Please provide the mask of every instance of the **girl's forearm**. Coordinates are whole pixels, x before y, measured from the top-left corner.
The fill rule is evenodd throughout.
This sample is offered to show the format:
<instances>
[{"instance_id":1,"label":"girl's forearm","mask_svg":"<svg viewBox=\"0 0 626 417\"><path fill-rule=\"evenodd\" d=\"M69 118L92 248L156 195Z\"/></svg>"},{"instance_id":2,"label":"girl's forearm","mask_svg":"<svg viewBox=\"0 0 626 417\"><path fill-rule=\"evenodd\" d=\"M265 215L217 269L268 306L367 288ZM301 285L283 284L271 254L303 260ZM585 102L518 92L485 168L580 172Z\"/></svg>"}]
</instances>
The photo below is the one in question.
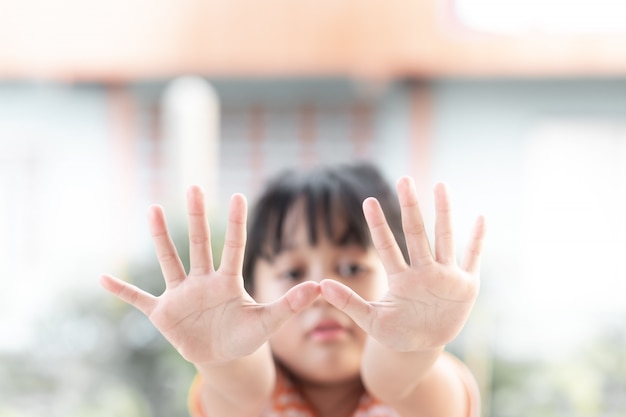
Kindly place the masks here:
<instances>
[{"instance_id":1,"label":"girl's forearm","mask_svg":"<svg viewBox=\"0 0 626 417\"><path fill-rule=\"evenodd\" d=\"M389 349L370 337L367 342L364 353L361 372L364 383L370 392L375 396L388 403L393 403L411 394L419 383L426 378L443 351L443 347L415 352L399 352Z\"/></svg>"},{"instance_id":2,"label":"girl's forearm","mask_svg":"<svg viewBox=\"0 0 626 417\"><path fill-rule=\"evenodd\" d=\"M251 355L221 364L195 365L203 381L202 390L202 400L207 415L212 416L228 415L233 417L258 416L271 397L274 388L276 377L276 371L269 347L267 343Z\"/></svg>"},{"instance_id":3,"label":"girl's forearm","mask_svg":"<svg viewBox=\"0 0 626 417\"><path fill-rule=\"evenodd\" d=\"M401 417L464 417L469 415L470 406L467 387L459 372L460 363L445 352L443 347L413 352L397 352L389 349L369 337L365 350L362 366L362 375L364 383L370 393L395 409Z\"/></svg>"}]
</instances>

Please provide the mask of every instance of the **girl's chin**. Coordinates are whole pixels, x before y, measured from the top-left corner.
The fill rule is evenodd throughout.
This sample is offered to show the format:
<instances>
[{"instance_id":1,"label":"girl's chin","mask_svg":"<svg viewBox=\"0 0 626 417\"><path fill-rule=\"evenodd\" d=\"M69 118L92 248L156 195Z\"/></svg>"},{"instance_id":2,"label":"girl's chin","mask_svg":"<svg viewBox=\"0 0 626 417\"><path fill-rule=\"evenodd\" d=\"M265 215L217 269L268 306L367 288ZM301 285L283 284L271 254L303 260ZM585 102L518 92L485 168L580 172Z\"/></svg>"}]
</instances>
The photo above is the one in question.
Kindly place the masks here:
<instances>
[{"instance_id":1,"label":"girl's chin","mask_svg":"<svg viewBox=\"0 0 626 417\"><path fill-rule=\"evenodd\" d=\"M300 364L287 367L282 364L282 368L299 381L319 385L331 385L348 382L354 380L360 380L360 367L357 363L355 366L339 366L336 364L314 363L306 365Z\"/></svg>"},{"instance_id":2,"label":"girl's chin","mask_svg":"<svg viewBox=\"0 0 626 417\"><path fill-rule=\"evenodd\" d=\"M338 372L336 369L328 373L322 372L307 373L300 375L294 375L297 379L299 383L302 383L320 386L331 386L355 382L360 382L360 372Z\"/></svg>"}]
</instances>

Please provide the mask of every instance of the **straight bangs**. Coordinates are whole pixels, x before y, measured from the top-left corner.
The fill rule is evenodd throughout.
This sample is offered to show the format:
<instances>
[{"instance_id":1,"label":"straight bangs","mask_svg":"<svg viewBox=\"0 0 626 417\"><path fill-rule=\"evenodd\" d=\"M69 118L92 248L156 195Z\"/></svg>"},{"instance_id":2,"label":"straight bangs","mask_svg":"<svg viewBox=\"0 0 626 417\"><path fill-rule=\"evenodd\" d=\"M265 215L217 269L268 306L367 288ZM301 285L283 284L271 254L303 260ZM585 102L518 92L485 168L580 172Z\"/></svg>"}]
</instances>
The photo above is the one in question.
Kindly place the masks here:
<instances>
[{"instance_id":1,"label":"straight bangs","mask_svg":"<svg viewBox=\"0 0 626 417\"><path fill-rule=\"evenodd\" d=\"M271 262L274 257L290 246L294 221L306 221L309 242L313 246L317 245L320 239L319 233L324 233L328 240L339 246L358 245L366 249L372 245L370 234L362 209L362 202L370 196L378 199L386 215L389 224L402 250L406 253L404 238L401 227L397 198L378 170L370 164L361 163L349 165L324 166L305 172L294 170L284 171L269 182L264 192L256 203L249 226L243 269L244 284L247 291L253 294L254 268L257 259L265 259Z\"/></svg>"},{"instance_id":2,"label":"straight bangs","mask_svg":"<svg viewBox=\"0 0 626 417\"><path fill-rule=\"evenodd\" d=\"M316 246L320 239L319 233L323 233L328 240L339 246L356 244L366 248L372 243L362 209L362 202L366 197L358 195L353 188L335 178L312 176L307 180L284 181L283 187L276 188L275 192L267 194L257 207L258 211L251 233L252 243L260 245L252 251L265 259L270 260L290 245L290 238L293 234L290 229L291 222L286 220L293 215L306 222L309 242L312 246Z\"/></svg>"}]
</instances>

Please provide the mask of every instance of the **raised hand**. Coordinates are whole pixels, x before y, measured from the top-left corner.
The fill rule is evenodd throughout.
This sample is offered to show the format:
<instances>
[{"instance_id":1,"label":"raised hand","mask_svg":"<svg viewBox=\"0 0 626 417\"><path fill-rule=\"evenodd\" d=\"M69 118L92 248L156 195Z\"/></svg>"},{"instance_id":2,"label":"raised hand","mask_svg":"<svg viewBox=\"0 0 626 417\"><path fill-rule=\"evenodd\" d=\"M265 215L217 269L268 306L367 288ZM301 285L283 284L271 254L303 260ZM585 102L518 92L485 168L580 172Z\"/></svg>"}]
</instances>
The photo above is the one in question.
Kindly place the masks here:
<instances>
[{"instance_id":1,"label":"raised hand","mask_svg":"<svg viewBox=\"0 0 626 417\"><path fill-rule=\"evenodd\" d=\"M151 206L149 213L149 225L166 286L164 293L157 297L112 276L102 275L100 282L104 288L146 314L155 326L185 359L197 365L223 362L245 356L257 350L279 326L294 314L310 305L320 293L316 282L306 282L294 287L281 298L270 304L257 304L244 289L241 273L246 239L246 201L242 195L237 194L231 199L225 240L221 263L218 269L214 269L210 241L210 232L206 217L203 193L199 187L194 186L189 189L187 196L190 248L190 272L186 273L167 229L163 211L160 206Z\"/></svg>"},{"instance_id":2,"label":"raised hand","mask_svg":"<svg viewBox=\"0 0 626 417\"><path fill-rule=\"evenodd\" d=\"M366 301L348 287L332 280L321 281L322 295L332 304L345 312L372 337L389 348L399 351L414 351L444 346L457 336L467 320L478 294L480 258L484 233L484 218L478 217L461 265L457 265L452 230L449 199L446 188L442 183L435 186L436 221L435 226L435 250L433 255L428 241L417 200L414 182L406 176L398 181L397 188L410 263L406 263L376 199L370 198L364 201L363 207L374 245L378 252L388 276L389 291L380 301Z\"/></svg>"}]
</instances>

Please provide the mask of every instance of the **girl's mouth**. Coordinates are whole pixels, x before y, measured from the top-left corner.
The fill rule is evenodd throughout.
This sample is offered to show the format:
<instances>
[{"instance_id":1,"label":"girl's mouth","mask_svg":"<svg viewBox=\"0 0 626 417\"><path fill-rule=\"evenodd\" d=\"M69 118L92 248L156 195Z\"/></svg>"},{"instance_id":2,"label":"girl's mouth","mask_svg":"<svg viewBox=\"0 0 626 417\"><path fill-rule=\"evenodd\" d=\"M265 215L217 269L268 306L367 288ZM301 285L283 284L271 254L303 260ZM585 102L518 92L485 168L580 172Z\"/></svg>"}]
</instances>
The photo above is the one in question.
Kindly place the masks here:
<instances>
[{"instance_id":1,"label":"girl's mouth","mask_svg":"<svg viewBox=\"0 0 626 417\"><path fill-rule=\"evenodd\" d=\"M316 326L309 332L309 336L312 341L319 342L328 342L340 340L346 336L348 332L346 328L336 321L331 319L325 319L318 322Z\"/></svg>"}]
</instances>

